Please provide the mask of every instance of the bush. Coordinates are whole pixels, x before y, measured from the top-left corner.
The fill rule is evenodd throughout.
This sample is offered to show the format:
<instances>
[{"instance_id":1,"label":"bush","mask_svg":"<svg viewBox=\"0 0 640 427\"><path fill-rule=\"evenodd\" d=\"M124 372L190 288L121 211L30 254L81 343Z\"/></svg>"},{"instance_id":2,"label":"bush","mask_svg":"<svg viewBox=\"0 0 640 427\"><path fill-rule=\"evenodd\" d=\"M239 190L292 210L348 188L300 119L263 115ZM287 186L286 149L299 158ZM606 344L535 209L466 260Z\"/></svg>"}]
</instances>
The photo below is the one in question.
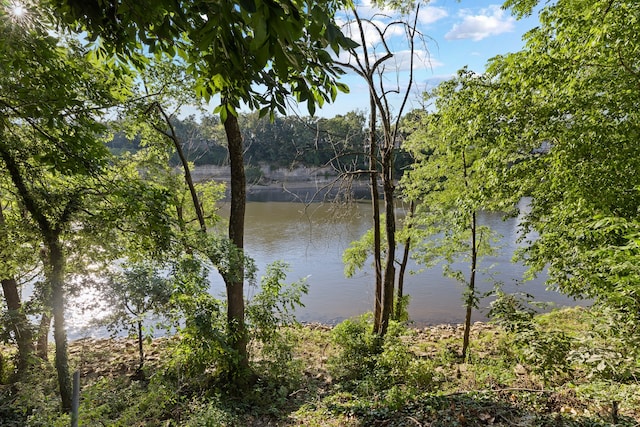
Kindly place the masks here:
<instances>
[{"instance_id":1,"label":"bush","mask_svg":"<svg viewBox=\"0 0 640 427\"><path fill-rule=\"evenodd\" d=\"M534 316L536 313L535 309L530 306L529 302L533 297L528 294L507 294L500 289L496 289L491 293L496 297L490 304L490 309L488 315L492 320L501 326L507 331L512 332L517 332L531 329Z\"/></svg>"},{"instance_id":2,"label":"bush","mask_svg":"<svg viewBox=\"0 0 640 427\"><path fill-rule=\"evenodd\" d=\"M574 370L569 361L569 356L573 346L574 340L562 331L543 331L539 329L530 330L522 332L517 335L516 342L521 349L524 360L530 367L533 372L541 376L546 384L554 384L566 379L566 376Z\"/></svg>"},{"instance_id":3,"label":"bush","mask_svg":"<svg viewBox=\"0 0 640 427\"><path fill-rule=\"evenodd\" d=\"M588 328L584 335L577 340L576 347L569 356L570 360L586 369L588 378L592 380L601 380L621 382L635 382L640 374L640 337L638 333L640 326L635 316L623 311L610 308L594 307L588 313L586 321Z\"/></svg>"},{"instance_id":4,"label":"bush","mask_svg":"<svg viewBox=\"0 0 640 427\"><path fill-rule=\"evenodd\" d=\"M371 324L372 314L366 314L353 319L348 319L339 324L332 330L331 339L341 350L339 354L329 360L330 373L340 381L352 381L361 380L372 374L377 363L377 357L382 351L383 340L374 332Z\"/></svg>"},{"instance_id":5,"label":"bush","mask_svg":"<svg viewBox=\"0 0 640 427\"><path fill-rule=\"evenodd\" d=\"M255 362L254 366L260 375L270 378L277 386L286 388L293 387L301 372L301 364L293 360L293 349L296 343L295 335L290 333L289 328L299 326L294 313L297 307L303 306L301 297L309 291L305 279L289 284L285 283L287 267L286 263L276 261L268 266L265 276L261 280L260 290L247 306L247 326L252 347L260 351L260 357Z\"/></svg>"},{"instance_id":6,"label":"bush","mask_svg":"<svg viewBox=\"0 0 640 427\"><path fill-rule=\"evenodd\" d=\"M373 332L370 313L356 318L347 320L336 326L332 332L332 340L340 349L340 353L329 360L329 368L332 375L356 392L367 395L382 393L385 396L398 396L398 392L406 388L413 389L433 385L433 373L430 364L416 360L408 344L402 339L411 333L402 323L391 321L386 335L382 338ZM392 389L396 390L392 393L386 393Z\"/></svg>"}]
</instances>

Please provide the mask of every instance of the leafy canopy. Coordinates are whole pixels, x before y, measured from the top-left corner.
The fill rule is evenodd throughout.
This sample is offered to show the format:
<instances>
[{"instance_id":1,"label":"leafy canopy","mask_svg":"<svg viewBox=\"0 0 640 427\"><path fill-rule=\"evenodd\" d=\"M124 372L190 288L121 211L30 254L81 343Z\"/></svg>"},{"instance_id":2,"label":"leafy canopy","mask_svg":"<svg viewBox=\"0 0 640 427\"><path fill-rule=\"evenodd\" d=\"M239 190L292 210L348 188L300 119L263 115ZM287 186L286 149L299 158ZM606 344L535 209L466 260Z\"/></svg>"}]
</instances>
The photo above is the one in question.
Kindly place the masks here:
<instances>
[{"instance_id":1,"label":"leafy canopy","mask_svg":"<svg viewBox=\"0 0 640 427\"><path fill-rule=\"evenodd\" d=\"M335 53L355 44L343 35L333 19L334 12L343 5L343 1L310 2L302 0L269 1L265 0L176 2L172 0L117 0L106 7L100 1L68 0L50 0L63 22L78 31L86 31L90 40L96 43L98 54L107 58L112 47L121 60L131 60L141 67L145 63L143 44L149 53L167 57L184 65L189 73L197 79L196 93L208 101L213 95L220 94L225 108L217 108L224 122L227 106L234 112L243 101L250 109L265 112L277 110L284 114L288 95L294 95L298 102L306 102L310 113L314 113L316 106L335 99L338 90L346 91L347 87L336 79L342 71L334 65L329 49Z\"/></svg>"},{"instance_id":2,"label":"leafy canopy","mask_svg":"<svg viewBox=\"0 0 640 427\"><path fill-rule=\"evenodd\" d=\"M528 230L534 230L539 237L524 253L528 263L536 269L549 268L550 281L571 295L591 297L608 304L637 309L639 301L634 286L640 276L634 262L638 255L637 237L640 232L640 159L638 155L639 119L638 115L640 74L636 67L640 38L635 29L640 18L640 3L633 1L563 1L547 5L540 13L540 26L526 35L526 46L522 51L494 59L490 64L489 72L497 84L489 102L499 111L503 111L499 149L514 161L504 170L505 182L517 184L511 187L519 194L532 196L531 211L526 217ZM509 2L520 7L535 2Z\"/></svg>"}]
</instances>

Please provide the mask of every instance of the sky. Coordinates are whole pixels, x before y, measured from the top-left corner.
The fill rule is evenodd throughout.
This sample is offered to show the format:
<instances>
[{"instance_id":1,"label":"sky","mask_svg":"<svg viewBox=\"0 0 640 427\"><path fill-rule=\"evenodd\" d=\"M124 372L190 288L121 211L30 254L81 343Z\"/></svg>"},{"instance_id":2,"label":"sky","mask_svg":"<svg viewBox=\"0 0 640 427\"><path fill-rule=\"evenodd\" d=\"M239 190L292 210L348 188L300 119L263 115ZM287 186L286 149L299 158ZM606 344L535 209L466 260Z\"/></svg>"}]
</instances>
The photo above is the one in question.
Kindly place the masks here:
<instances>
[{"instance_id":1,"label":"sky","mask_svg":"<svg viewBox=\"0 0 640 427\"><path fill-rule=\"evenodd\" d=\"M537 16L533 16L519 20L511 16L510 11L501 9L501 0L433 0L420 8L418 28L425 38L416 43L417 59L414 64L414 87L404 112L423 105L421 93L453 75L464 66L479 73L484 71L488 60L494 56L520 50L524 45L522 36L537 25ZM327 104L315 114L328 117L353 111L368 111L368 91L365 81L354 73L350 72L340 80L350 87L350 94L339 94L335 103ZM409 69L406 40L403 29L398 25L389 29L385 39L394 51L394 60L386 62L392 71L385 83L389 89L405 86ZM367 0L360 2L359 13L361 17L372 17L380 27L394 18L391 11L374 11ZM349 23L348 16L342 16L343 33L360 42L360 38ZM380 40L375 31L367 31L365 39L374 41L368 47L369 51L380 51ZM298 114L307 115L306 106L300 105ZM400 102L394 99L395 110L399 108ZM348 61L348 56L342 56L340 60ZM400 69L399 75L394 71Z\"/></svg>"}]
</instances>

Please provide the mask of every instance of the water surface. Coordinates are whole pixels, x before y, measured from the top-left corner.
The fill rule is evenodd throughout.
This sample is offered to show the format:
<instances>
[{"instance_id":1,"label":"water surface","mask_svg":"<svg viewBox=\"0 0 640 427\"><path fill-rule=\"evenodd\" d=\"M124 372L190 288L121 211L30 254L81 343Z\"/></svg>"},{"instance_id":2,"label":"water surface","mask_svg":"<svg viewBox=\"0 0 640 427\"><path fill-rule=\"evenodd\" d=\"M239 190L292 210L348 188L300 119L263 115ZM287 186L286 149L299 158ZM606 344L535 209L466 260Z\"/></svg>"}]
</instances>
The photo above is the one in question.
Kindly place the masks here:
<instances>
[{"instance_id":1,"label":"water surface","mask_svg":"<svg viewBox=\"0 0 640 427\"><path fill-rule=\"evenodd\" d=\"M255 261L258 268L258 278L264 274L269 263L280 259L290 265L287 282L306 280L310 291L303 299L304 306L296 312L299 321L335 324L343 320L373 310L374 279L370 262L352 278L345 278L342 254L351 242L358 239L372 226L371 202L356 202L347 204L251 201L247 203L245 233L245 250ZM495 256L483 259L479 265L478 288L480 293L492 290L495 281L503 282L505 292L527 292L540 301L551 301L559 306L576 305L575 301L556 292L545 290L545 275L524 283L523 278L526 268L511 261L514 252L518 246L518 218L504 220L499 213L483 213L478 216L480 223L491 227L502 236L499 253ZM417 326L445 323L463 323L465 313L462 300L463 286L454 280L443 276L441 264L427 269L411 261L409 272L405 277L405 293L411 296L409 310L410 318ZM92 317L105 315L107 308L83 312L83 302L95 302L96 295L84 293L70 301L68 312L69 337L73 339L88 335L106 335L105 330L87 329L83 328ZM224 299L225 286L218 272L212 271L210 275L211 293ZM489 299L484 299L474 314L473 320L485 320ZM254 287L246 287L246 296L250 299L258 290ZM468 274L468 265L461 262L454 266ZM222 204L221 215L228 215L228 205ZM402 208L397 211L402 218Z\"/></svg>"},{"instance_id":2,"label":"water surface","mask_svg":"<svg viewBox=\"0 0 640 427\"><path fill-rule=\"evenodd\" d=\"M345 278L342 254L352 241L357 240L372 224L370 203L362 202L345 205L334 205L326 203L248 202L246 215L245 250L255 260L261 275L269 263L279 259L286 262L292 267L287 277L290 282L306 278L310 291L303 299L305 306L298 311L299 320L306 322L336 323L344 319L372 310L374 278L370 262L352 278ZM541 301L552 301L560 306L577 304L574 300L545 289L544 276L522 283L526 267L511 262L518 235L517 226L518 220L514 218L503 220L503 215L482 213L479 217L479 223L490 226L502 236L498 255L481 260L478 287L481 293L492 289L495 281L502 281L506 292L527 292ZM405 293L411 296L409 311L412 320L419 325L446 323L461 323L464 319L462 296L463 286L454 280L443 276L441 264L427 270L412 262L409 268L413 273L405 276ZM224 295L224 286L221 278L215 272L211 276L214 294ZM489 300L481 301L482 310L474 315L474 320L484 320ZM469 268L463 263L456 263L456 267L466 272ZM248 298L255 293L256 289L247 289Z\"/></svg>"}]
</instances>

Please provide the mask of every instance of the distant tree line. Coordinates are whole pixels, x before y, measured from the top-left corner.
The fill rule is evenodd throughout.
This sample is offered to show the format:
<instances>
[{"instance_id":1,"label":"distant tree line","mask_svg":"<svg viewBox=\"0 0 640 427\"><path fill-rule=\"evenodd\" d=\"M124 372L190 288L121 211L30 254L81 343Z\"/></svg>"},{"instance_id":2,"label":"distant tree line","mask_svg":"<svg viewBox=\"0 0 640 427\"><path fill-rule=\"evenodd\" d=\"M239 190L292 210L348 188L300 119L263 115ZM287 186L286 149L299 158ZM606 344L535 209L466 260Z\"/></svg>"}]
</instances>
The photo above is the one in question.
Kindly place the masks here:
<instances>
[{"instance_id":1,"label":"distant tree line","mask_svg":"<svg viewBox=\"0 0 640 427\"><path fill-rule=\"evenodd\" d=\"M269 117L260 117L258 112L246 113L238 113L245 147L245 164L253 166L266 165L276 168L313 167L331 166L338 172L354 171L366 169L367 157L367 136L366 132L367 120L363 112L352 111L344 115L337 115L331 118L304 116L284 116L276 115L272 121ZM183 143L183 149L187 160L197 166L206 165L228 165L228 156L225 137L219 118L211 115L199 117L193 115L183 118L173 120L176 132ZM107 145L114 155L138 151L142 148L140 135L129 136L123 131L117 131ZM396 152L398 172L410 165L410 159L406 152L398 148ZM177 166L181 163L177 154L173 153L170 158L170 165Z\"/></svg>"}]
</instances>

